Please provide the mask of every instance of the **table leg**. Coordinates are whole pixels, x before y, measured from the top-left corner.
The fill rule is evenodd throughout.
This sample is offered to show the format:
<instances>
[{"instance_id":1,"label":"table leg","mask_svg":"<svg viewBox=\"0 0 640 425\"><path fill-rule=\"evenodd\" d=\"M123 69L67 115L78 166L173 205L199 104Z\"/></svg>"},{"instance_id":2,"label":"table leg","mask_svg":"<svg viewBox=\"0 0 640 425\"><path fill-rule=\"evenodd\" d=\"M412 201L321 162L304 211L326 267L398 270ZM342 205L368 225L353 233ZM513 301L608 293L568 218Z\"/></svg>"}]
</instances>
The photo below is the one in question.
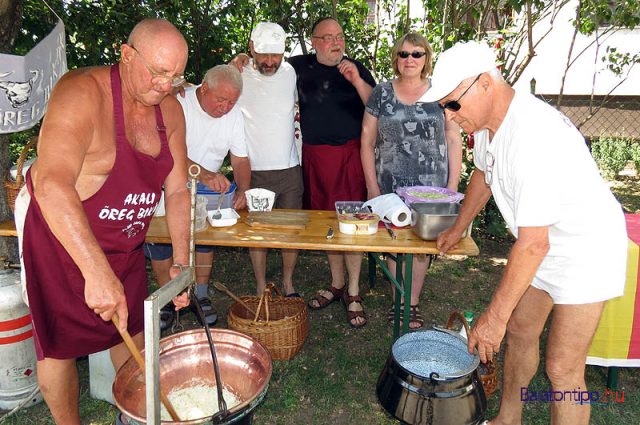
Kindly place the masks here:
<instances>
[{"instance_id":1,"label":"table leg","mask_svg":"<svg viewBox=\"0 0 640 425\"><path fill-rule=\"evenodd\" d=\"M394 286L395 295L394 310L394 323L393 325L394 341L400 336L400 318L402 313L404 318L402 329L402 333L409 332L410 300L405 303L403 311L401 313L401 300L409 296L410 298L411 288L413 254L396 254L398 255L387 254L387 258L390 259L396 263L396 272L395 276L392 275L385 262L376 255L369 256L382 270L384 274L391 282ZM408 279L408 284L405 280L402 272L404 268L404 274Z\"/></svg>"},{"instance_id":2,"label":"table leg","mask_svg":"<svg viewBox=\"0 0 640 425\"><path fill-rule=\"evenodd\" d=\"M404 260L404 254L397 254L394 259L396 263L395 289L394 318L394 342L400 335L400 327L401 303L404 293L403 277L402 272ZM408 320L409 309L408 311L405 304L404 312L405 320L403 323L403 333L406 332L405 326L407 326L406 318Z\"/></svg>"},{"instance_id":3,"label":"table leg","mask_svg":"<svg viewBox=\"0 0 640 425\"><path fill-rule=\"evenodd\" d=\"M403 320L402 333L406 333L410 330L409 326L410 322L411 294L412 286L412 272L413 254L406 254L404 264L404 277L402 277L403 284L403 288L404 308ZM401 270L402 269L402 265L398 264L396 269Z\"/></svg>"},{"instance_id":4,"label":"table leg","mask_svg":"<svg viewBox=\"0 0 640 425\"><path fill-rule=\"evenodd\" d=\"M618 376L619 368L614 366L610 366L612 367L608 367L607 380L607 388L611 389L612 390L617 390L618 384Z\"/></svg>"},{"instance_id":5,"label":"table leg","mask_svg":"<svg viewBox=\"0 0 640 425\"><path fill-rule=\"evenodd\" d=\"M375 285L376 273L376 261L374 257L378 254L370 253L368 253L368 277L369 281L370 289L373 289Z\"/></svg>"}]
</instances>

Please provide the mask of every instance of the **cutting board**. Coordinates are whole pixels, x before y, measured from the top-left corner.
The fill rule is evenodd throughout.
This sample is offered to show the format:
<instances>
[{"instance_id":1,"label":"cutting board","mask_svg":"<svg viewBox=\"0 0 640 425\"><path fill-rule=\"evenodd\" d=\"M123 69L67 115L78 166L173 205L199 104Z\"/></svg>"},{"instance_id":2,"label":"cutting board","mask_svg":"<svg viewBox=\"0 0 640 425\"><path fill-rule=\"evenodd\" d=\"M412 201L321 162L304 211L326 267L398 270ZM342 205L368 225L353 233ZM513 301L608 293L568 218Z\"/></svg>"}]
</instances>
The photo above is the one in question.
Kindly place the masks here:
<instances>
[{"instance_id":1,"label":"cutting board","mask_svg":"<svg viewBox=\"0 0 640 425\"><path fill-rule=\"evenodd\" d=\"M259 228L272 228L295 229L304 229L309 220L308 213L278 211L255 211L249 213L245 221L248 226Z\"/></svg>"}]
</instances>

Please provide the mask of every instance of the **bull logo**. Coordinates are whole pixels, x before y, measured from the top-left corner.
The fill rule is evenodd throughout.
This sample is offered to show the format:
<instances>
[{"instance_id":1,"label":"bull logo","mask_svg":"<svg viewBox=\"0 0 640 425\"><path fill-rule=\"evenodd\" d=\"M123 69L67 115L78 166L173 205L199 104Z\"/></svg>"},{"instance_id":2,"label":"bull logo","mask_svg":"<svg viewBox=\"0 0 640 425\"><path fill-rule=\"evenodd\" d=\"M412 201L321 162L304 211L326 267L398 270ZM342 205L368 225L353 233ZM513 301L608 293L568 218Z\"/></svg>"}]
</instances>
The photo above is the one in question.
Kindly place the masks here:
<instances>
[{"instance_id":1,"label":"bull logo","mask_svg":"<svg viewBox=\"0 0 640 425\"><path fill-rule=\"evenodd\" d=\"M0 74L0 89L4 90L7 98L13 108L18 109L27 104L31 95L33 84L38 79L39 72L37 71L31 71L33 77L27 81L21 82L7 81L3 79L14 73L11 72Z\"/></svg>"}]
</instances>

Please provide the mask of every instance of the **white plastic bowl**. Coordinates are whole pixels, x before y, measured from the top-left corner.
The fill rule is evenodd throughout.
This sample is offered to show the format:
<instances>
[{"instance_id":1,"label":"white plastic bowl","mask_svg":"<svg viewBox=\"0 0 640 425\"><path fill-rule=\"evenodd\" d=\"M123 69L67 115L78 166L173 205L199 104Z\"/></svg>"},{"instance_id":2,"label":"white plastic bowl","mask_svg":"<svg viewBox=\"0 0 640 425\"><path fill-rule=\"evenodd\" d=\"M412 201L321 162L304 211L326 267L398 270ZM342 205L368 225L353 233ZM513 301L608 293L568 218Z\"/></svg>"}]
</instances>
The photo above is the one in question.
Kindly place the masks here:
<instances>
[{"instance_id":1,"label":"white plastic bowl","mask_svg":"<svg viewBox=\"0 0 640 425\"><path fill-rule=\"evenodd\" d=\"M217 211L215 210L208 211L208 220L212 227L225 227L235 225L237 221L240 216L234 209L230 208L220 209L221 218L217 219L213 219L213 214Z\"/></svg>"}]
</instances>

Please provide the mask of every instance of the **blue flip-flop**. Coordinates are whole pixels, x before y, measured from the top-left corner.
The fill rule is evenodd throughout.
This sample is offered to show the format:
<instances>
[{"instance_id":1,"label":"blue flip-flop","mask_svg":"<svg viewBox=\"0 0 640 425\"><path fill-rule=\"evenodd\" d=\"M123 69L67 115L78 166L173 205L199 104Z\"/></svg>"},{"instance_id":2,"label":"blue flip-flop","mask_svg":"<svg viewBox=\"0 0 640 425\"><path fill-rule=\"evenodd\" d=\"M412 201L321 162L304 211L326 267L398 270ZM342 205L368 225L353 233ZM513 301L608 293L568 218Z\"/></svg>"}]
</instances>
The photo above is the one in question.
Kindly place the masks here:
<instances>
[{"instance_id":1,"label":"blue flip-flop","mask_svg":"<svg viewBox=\"0 0 640 425\"><path fill-rule=\"evenodd\" d=\"M286 297L287 298L301 298L301 295L297 292L292 292L294 293L287 294Z\"/></svg>"}]
</instances>

